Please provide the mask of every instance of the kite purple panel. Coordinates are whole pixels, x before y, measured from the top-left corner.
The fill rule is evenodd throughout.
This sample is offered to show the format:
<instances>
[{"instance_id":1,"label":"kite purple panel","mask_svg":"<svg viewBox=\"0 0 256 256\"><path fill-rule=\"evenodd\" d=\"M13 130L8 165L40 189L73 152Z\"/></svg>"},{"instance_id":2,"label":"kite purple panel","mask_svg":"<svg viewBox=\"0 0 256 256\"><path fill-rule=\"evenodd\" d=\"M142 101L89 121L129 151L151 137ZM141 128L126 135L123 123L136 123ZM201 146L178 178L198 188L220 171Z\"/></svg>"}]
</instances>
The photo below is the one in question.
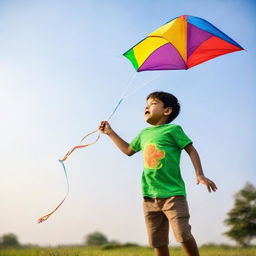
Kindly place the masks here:
<instances>
[{"instance_id":1,"label":"kite purple panel","mask_svg":"<svg viewBox=\"0 0 256 256\"><path fill-rule=\"evenodd\" d=\"M193 51L205 41L211 37L213 36L213 35L193 25L189 23L186 24L188 24L187 37L187 58L191 55Z\"/></svg>"},{"instance_id":2,"label":"kite purple panel","mask_svg":"<svg viewBox=\"0 0 256 256\"><path fill-rule=\"evenodd\" d=\"M186 65L179 53L174 46L169 43L167 43L156 50L151 54L141 66L138 70L139 71L152 70L169 70L186 69Z\"/></svg>"}]
</instances>

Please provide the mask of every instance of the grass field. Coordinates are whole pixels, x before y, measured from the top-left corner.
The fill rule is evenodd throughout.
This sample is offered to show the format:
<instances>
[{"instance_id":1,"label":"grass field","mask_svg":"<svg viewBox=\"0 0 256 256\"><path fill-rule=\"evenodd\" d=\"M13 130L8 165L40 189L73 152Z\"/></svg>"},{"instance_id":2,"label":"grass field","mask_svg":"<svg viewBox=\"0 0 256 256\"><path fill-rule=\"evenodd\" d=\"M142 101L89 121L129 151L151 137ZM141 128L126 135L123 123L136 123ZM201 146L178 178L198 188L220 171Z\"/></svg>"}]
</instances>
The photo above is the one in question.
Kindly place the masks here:
<instances>
[{"instance_id":1,"label":"grass field","mask_svg":"<svg viewBox=\"0 0 256 256\"><path fill-rule=\"evenodd\" d=\"M0 256L153 256L154 254L152 249L141 247L118 248L116 249L107 249L88 247L69 247L65 248L47 248L13 249L0 249ZM210 247L206 247L200 249L201 256L256 256L256 247L248 248L232 248ZM184 254L180 248L170 248L170 256L183 256Z\"/></svg>"}]
</instances>

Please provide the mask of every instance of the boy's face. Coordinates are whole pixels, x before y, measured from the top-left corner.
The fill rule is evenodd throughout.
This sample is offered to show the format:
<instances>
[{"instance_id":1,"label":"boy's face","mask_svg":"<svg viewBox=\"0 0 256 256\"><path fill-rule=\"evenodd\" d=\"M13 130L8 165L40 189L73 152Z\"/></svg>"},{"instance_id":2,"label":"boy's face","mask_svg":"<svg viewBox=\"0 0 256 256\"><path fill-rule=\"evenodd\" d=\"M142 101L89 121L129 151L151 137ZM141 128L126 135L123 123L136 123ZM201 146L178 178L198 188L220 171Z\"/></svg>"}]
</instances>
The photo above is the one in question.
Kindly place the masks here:
<instances>
[{"instance_id":1,"label":"boy's face","mask_svg":"<svg viewBox=\"0 0 256 256\"><path fill-rule=\"evenodd\" d=\"M157 125L162 123L166 123L167 119L168 119L168 115L170 115L172 110L170 107L164 108L164 103L160 100L156 98L149 98L147 101L147 105L144 112L144 120L148 123L152 125Z\"/></svg>"}]
</instances>

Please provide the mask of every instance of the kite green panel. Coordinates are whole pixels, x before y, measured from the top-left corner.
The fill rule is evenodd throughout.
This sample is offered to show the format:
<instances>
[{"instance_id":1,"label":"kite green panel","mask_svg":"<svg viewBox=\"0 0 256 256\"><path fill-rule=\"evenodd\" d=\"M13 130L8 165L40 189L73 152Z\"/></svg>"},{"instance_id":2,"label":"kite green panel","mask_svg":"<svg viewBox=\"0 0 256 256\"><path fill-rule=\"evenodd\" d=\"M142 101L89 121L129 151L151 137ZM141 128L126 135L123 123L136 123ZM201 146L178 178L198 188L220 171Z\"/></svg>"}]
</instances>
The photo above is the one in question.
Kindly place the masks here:
<instances>
[{"instance_id":1,"label":"kite green panel","mask_svg":"<svg viewBox=\"0 0 256 256\"><path fill-rule=\"evenodd\" d=\"M130 50L123 54L123 55L129 59L132 63L134 67L136 70L137 72L138 68L138 64L134 54L134 50L132 49L130 49Z\"/></svg>"}]
</instances>

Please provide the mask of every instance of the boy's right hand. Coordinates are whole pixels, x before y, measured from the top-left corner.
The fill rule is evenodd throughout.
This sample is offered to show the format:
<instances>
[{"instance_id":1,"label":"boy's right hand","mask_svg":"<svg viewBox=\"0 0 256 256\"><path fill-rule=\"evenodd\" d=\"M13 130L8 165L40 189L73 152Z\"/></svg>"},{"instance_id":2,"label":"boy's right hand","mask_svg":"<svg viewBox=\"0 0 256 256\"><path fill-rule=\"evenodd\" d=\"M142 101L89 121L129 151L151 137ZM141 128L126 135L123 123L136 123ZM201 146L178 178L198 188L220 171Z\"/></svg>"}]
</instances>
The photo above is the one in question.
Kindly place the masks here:
<instances>
[{"instance_id":1,"label":"boy's right hand","mask_svg":"<svg viewBox=\"0 0 256 256\"><path fill-rule=\"evenodd\" d=\"M102 121L99 127L98 126L98 130L102 133L109 135L113 132L112 128L111 127L107 121Z\"/></svg>"}]
</instances>

